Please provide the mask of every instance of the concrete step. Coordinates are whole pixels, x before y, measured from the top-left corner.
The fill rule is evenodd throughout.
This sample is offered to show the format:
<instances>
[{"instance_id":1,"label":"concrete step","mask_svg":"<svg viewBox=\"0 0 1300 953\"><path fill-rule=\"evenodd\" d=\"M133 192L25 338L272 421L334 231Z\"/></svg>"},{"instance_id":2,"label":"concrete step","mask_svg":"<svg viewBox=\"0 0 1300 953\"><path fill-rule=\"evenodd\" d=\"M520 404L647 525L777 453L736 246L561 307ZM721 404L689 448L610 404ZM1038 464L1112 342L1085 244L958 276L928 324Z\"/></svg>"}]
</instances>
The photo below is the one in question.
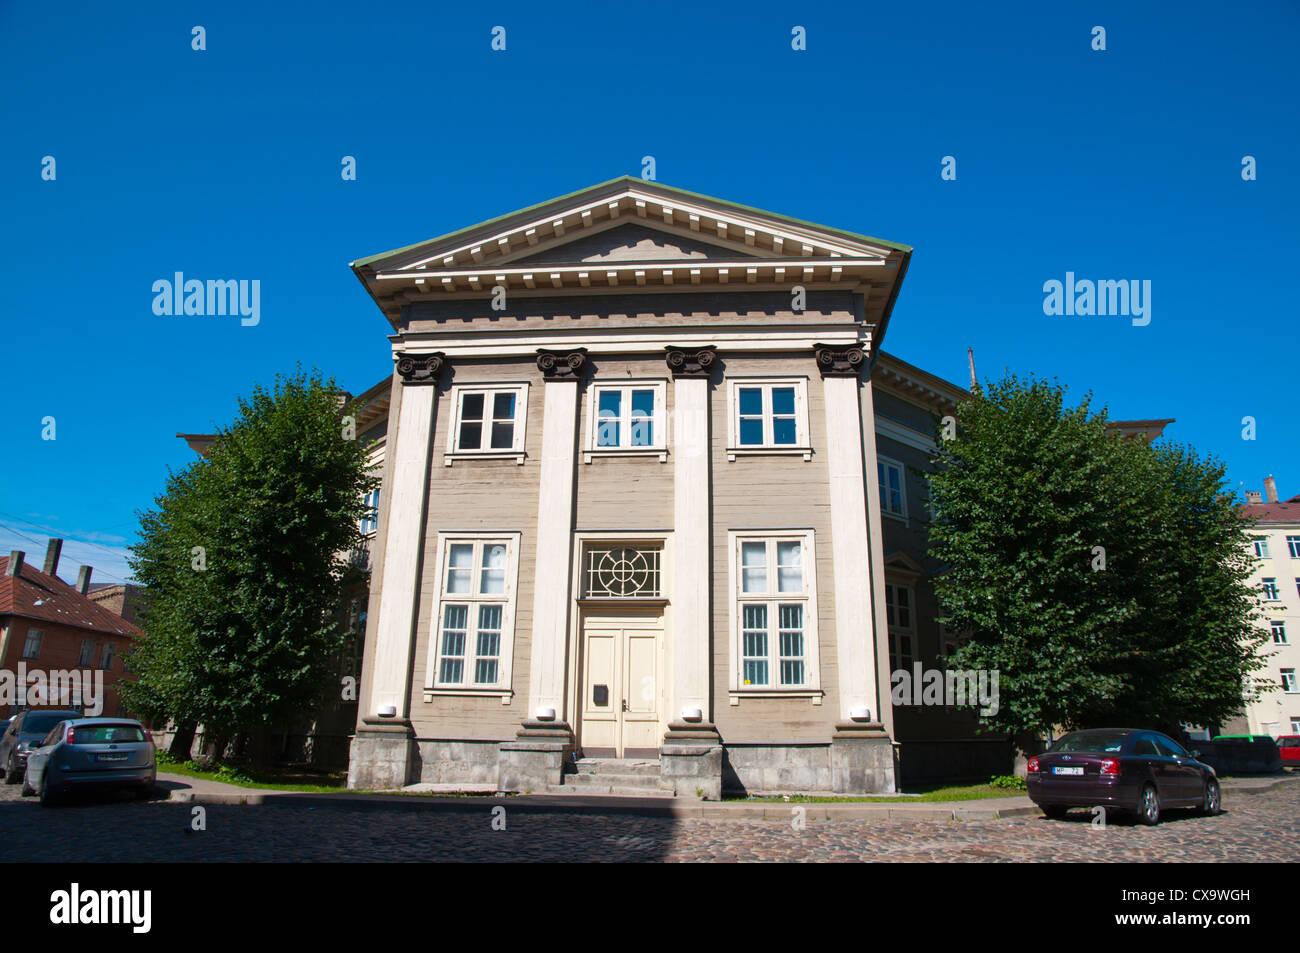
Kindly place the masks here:
<instances>
[{"instance_id":1,"label":"concrete step","mask_svg":"<svg viewBox=\"0 0 1300 953\"><path fill-rule=\"evenodd\" d=\"M641 759L605 759L588 758L565 763L565 775L590 776L618 776L622 777L633 776L658 778L660 774L660 764L659 760Z\"/></svg>"},{"instance_id":2,"label":"concrete step","mask_svg":"<svg viewBox=\"0 0 1300 953\"><path fill-rule=\"evenodd\" d=\"M603 774L583 774L565 775L562 779L563 785L576 788L588 788L592 787L609 788L660 788L658 775L622 774L605 773Z\"/></svg>"},{"instance_id":3,"label":"concrete step","mask_svg":"<svg viewBox=\"0 0 1300 953\"><path fill-rule=\"evenodd\" d=\"M637 785L621 784L584 784L574 785L569 783L570 779L566 777L566 783L559 785L547 785L544 793L556 795L587 796L614 796L671 798L673 793L656 785L644 784Z\"/></svg>"}]
</instances>

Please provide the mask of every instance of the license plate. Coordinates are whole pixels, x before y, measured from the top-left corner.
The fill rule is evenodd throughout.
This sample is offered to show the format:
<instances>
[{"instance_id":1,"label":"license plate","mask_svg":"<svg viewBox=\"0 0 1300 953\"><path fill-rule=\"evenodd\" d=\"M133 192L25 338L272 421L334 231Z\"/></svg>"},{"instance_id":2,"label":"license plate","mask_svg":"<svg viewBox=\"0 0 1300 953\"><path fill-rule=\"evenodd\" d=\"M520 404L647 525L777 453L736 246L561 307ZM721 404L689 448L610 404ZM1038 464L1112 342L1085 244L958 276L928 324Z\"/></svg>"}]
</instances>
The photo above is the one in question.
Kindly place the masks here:
<instances>
[{"instance_id":1,"label":"license plate","mask_svg":"<svg viewBox=\"0 0 1300 953\"><path fill-rule=\"evenodd\" d=\"M1083 766L1075 767L1062 767L1058 766L1053 768L1053 774L1058 775L1065 775L1078 776L1083 775L1084 771Z\"/></svg>"},{"instance_id":2,"label":"license plate","mask_svg":"<svg viewBox=\"0 0 1300 953\"><path fill-rule=\"evenodd\" d=\"M129 755L125 753L118 753L106 754L102 753L96 755L96 761L124 761L128 759Z\"/></svg>"}]
</instances>

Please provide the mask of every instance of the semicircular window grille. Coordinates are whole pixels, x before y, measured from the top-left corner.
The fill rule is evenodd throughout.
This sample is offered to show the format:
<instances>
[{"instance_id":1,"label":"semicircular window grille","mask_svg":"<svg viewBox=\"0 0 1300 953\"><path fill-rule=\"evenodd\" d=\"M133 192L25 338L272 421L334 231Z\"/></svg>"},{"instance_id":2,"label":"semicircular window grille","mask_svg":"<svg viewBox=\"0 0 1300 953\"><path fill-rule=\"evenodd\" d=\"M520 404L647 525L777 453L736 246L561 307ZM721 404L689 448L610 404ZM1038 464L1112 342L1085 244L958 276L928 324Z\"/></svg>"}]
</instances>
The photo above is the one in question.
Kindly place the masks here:
<instances>
[{"instance_id":1,"label":"semicircular window grille","mask_svg":"<svg viewBox=\"0 0 1300 953\"><path fill-rule=\"evenodd\" d=\"M590 598L657 598L661 597L660 564L661 550L656 548L640 548L622 546L593 548L587 549L585 597Z\"/></svg>"}]
</instances>

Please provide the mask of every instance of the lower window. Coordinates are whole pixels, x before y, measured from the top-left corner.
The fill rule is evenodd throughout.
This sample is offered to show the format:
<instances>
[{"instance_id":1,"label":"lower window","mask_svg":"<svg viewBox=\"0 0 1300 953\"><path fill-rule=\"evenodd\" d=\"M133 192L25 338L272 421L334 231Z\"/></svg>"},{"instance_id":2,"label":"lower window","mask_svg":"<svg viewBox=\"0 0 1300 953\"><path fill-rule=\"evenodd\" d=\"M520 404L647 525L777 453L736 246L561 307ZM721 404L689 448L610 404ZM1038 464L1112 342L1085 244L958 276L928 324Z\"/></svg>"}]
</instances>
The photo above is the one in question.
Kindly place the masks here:
<instances>
[{"instance_id":1,"label":"lower window","mask_svg":"<svg viewBox=\"0 0 1300 953\"><path fill-rule=\"evenodd\" d=\"M441 534L438 562L439 598L434 637L431 641L428 682L432 689L486 689L509 688L517 568L518 534L500 535Z\"/></svg>"},{"instance_id":2,"label":"lower window","mask_svg":"<svg viewBox=\"0 0 1300 953\"><path fill-rule=\"evenodd\" d=\"M810 530L791 533L732 532L731 580L735 595L732 610L734 639L733 690L818 690L818 675L813 536Z\"/></svg>"}]
</instances>

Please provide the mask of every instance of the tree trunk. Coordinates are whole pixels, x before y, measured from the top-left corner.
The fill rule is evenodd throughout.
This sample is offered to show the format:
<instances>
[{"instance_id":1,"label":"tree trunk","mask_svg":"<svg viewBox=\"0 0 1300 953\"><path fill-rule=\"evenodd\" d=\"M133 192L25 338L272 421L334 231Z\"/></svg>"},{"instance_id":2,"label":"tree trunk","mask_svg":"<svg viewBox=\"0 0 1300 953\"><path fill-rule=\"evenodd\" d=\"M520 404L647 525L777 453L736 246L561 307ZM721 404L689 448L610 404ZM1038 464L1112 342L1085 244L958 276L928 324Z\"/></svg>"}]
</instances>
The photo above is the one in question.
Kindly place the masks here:
<instances>
[{"instance_id":1,"label":"tree trunk","mask_svg":"<svg viewBox=\"0 0 1300 953\"><path fill-rule=\"evenodd\" d=\"M173 737L168 749L169 756L176 761L185 762L191 760L191 750L196 733L197 725L193 724L176 725Z\"/></svg>"}]
</instances>

